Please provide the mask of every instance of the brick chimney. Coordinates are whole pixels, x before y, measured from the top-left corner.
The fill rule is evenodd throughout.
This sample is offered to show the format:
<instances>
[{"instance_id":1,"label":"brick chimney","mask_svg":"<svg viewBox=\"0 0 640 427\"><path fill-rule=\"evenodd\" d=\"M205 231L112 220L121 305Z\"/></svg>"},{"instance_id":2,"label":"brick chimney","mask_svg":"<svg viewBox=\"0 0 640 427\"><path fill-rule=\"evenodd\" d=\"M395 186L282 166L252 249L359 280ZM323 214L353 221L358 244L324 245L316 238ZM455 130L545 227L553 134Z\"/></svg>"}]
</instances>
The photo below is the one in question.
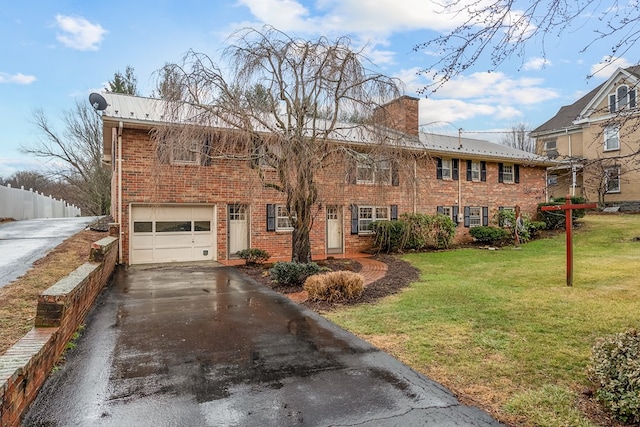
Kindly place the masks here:
<instances>
[{"instance_id":1,"label":"brick chimney","mask_svg":"<svg viewBox=\"0 0 640 427\"><path fill-rule=\"evenodd\" d=\"M415 136L419 136L419 123L418 119L419 103L419 98L411 97L405 95L379 107L374 112L374 122L379 125L385 126L399 131L403 133Z\"/></svg>"}]
</instances>

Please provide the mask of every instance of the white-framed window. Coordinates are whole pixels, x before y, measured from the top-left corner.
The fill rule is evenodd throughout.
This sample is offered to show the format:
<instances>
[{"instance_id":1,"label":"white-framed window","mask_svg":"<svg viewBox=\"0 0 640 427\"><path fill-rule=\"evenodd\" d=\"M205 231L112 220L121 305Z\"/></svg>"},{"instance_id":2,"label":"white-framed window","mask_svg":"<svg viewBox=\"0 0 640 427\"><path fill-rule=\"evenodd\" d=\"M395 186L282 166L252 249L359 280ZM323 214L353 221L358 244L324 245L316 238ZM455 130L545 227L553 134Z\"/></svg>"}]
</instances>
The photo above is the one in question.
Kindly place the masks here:
<instances>
[{"instance_id":1,"label":"white-framed window","mask_svg":"<svg viewBox=\"0 0 640 427\"><path fill-rule=\"evenodd\" d=\"M358 154L356 168L357 178L356 180L357 184L391 184L392 173L391 172L391 161L387 159L377 159L372 156L364 154Z\"/></svg>"},{"instance_id":2,"label":"white-framed window","mask_svg":"<svg viewBox=\"0 0 640 427\"><path fill-rule=\"evenodd\" d=\"M558 176L556 175L548 175L547 178L547 182L548 186L554 186L558 184Z\"/></svg>"},{"instance_id":3,"label":"white-framed window","mask_svg":"<svg viewBox=\"0 0 640 427\"><path fill-rule=\"evenodd\" d=\"M472 181L480 181L481 179L481 163L478 161L472 161L471 166L471 173Z\"/></svg>"},{"instance_id":4,"label":"white-framed window","mask_svg":"<svg viewBox=\"0 0 640 427\"><path fill-rule=\"evenodd\" d=\"M503 182L506 183L513 183L514 181L514 166L510 164L504 164L503 167Z\"/></svg>"},{"instance_id":5,"label":"white-framed window","mask_svg":"<svg viewBox=\"0 0 640 427\"><path fill-rule=\"evenodd\" d=\"M197 165L200 164L201 158L202 145L197 139L185 142L177 142L171 146L171 158L170 160L172 164L193 164Z\"/></svg>"},{"instance_id":6,"label":"white-framed window","mask_svg":"<svg viewBox=\"0 0 640 427\"><path fill-rule=\"evenodd\" d=\"M616 126L606 126L604 130L604 151L610 151L619 150L620 146L619 141L619 128Z\"/></svg>"},{"instance_id":7,"label":"white-framed window","mask_svg":"<svg viewBox=\"0 0 640 427\"><path fill-rule=\"evenodd\" d=\"M480 207L470 207L469 210L469 227L474 227L483 225L482 224L482 208Z\"/></svg>"},{"instance_id":8,"label":"white-framed window","mask_svg":"<svg viewBox=\"0 0 640 427\"><path fill-rule=\"evenodd\" d=\"M558 149L557 148L557 140L555 139L551 139L553 140L546 140L544 144L545 151L554 150Z\"/></svg>"},{"instance_id":9,"label":"white-framed window","mask_svg":"<svg viewBox=\"0 0 640 427\"><path fill-rule=\"evenodd\" d=\"M442 210L441 214L453 219L453 211L451 206L442 206Z\"/></svg>"},{"instance_id":10,"label":"white-framed window","mask_svg":"<svg viewBox=\"0 0 640 427\"><path fill-rule=\"evenodd\" d=\"M626 85L619 85L614 93L609 94L608 100L609 108L609 112L612 113L626 109L636 108L636 96L637 94L636 89L631 89Z\"/></svg>"},{"instance_id":11,"label":"white-framed window","mask_svg":"<svg viewBox=\"0 0 640 427\"><path fill-rule=\"evenodd\" d=\"M288 231L293 230L293 226L292 226L288 211L287 212L286 206L282 205L276 205L276 231Z\"/></svg>"},{"instance_id":12,"label":"white-framed window","mask_svg":"<svg viewBox=\"0 0 640 427\"><path fill-rule=\"evenodd\" d=\"M616 166L617 167L606 168L605 172L606 193L620 193L620 168Z\"/></svg>"},{"instance_id":13,"label":"white-framed window","mask_svg":"<svg viewBox=\"0 0 640 427\"><path fill-rule=\"evenodd\" d=\"M442 161L442 178L445 179L452 179L452 160L443 158Z\"/></svg>"},{"instance_id":14,"label":"white-framed window","mask_svg":"<svg viewBox=\"0 0 640 427\"><path fill-rule=\"evenodd\" d=\"M376 221L389 220L390 216L389 207L369 206L358 206L358 228L359 234L364 234L371 233L369 226L372 222Z\"/></svg>"}]
</instances>

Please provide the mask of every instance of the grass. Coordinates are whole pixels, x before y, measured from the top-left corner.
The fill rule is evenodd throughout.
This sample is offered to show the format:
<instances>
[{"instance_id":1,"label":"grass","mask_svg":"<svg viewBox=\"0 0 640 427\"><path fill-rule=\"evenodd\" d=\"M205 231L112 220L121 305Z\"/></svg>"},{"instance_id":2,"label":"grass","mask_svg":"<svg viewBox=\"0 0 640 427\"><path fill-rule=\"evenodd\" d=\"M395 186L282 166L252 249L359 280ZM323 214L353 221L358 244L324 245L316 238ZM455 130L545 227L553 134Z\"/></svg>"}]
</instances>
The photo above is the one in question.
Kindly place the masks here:
<instances>
[{"instance_id":1,"label":"grass","mask_svg":"<svg viewBox=\"0 0 640 427\"><path fill-rule=\"evenodd\" d=\"M577 408L576 393L588 387L587 368L592 347L597 337L640 326L640 284L636 276L640 268L640 242L634 240L640 233L640 215L591 215L584 218L574 236L574 287L566 287L564 234L527 243L518 250L509 248L491 252L474 248L408 255L403 257L421 270L421 278L406 291L375 304L342 309L326 314L330 319L395 355L413 367L447 386L466 400L486 408L500 419L510 424L555 426L592 425Z\"/></svg>"},{"instance_id":2,"label":"grass","mask_svg":"<svg viewBox=\"0 0 640 427\"><path fill-rule=\"evenodd\" d=\"M67 239L43 258L37 261L29 271L11 283L0 289L0 355L21 338L33 327L36 311L38 295L84 263L88 261L91 243L104 237L108 233L85 230Z\"/></svg>"}]
</instances>

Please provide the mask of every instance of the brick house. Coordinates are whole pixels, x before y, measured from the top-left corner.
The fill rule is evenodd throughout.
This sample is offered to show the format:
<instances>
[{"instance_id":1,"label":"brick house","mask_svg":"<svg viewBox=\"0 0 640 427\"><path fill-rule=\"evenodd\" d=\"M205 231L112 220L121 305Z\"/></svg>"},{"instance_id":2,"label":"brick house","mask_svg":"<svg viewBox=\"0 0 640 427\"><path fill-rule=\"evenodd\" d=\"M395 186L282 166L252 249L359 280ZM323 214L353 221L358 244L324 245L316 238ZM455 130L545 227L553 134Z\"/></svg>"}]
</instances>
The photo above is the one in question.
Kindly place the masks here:
<instances>
[{"instance_id":1,"label":"brick house","mask_svg":"<svg viewBox=\"0 0 640 427\"><path fill-rule=\"evenodd\" d=\"M185 156L177 155L164 164L158 161L150 135L152 128L167 125L158 109L161 100L109 93L104 93L107 105L102 114L104 129L104 160L113 165L112 196L112 215L121 228L121 262L128 264L187 261L228 260L239 250L250 247L267 250L273 257L291 257L291 230L288 217L283 209L284 196L276 190L266 187L246 160L214 159L205 162L192 152ZM375 168L353 147L355 162L335 162L336 170L326 171L319 176L319 195L311 237L313 257L358 252L371 246L371 236L366 226L372 221L393 219L406 212L449 215L458 225L456 236L458 240L469 239L469 227L489 224L499 209L520 206L523 212L535 215L537 204L546 200L546 167L555 163L543 157L485 141L441 135L420 133L418 129L418 99L406 96L393 101L379 111L379 119L404 135L404 147L411 155L396 161L379 162ZM335 141L349 146L349 141Z\"/></svg>"},{"instance_id":2,"label":"brick house","mask_svg":"<svg viewBox=\"0 0 640 427\"><path fill-rule=\"evenodd\" d=\"M573 103L562 107L554 116L531 132L531 136L536 140L537 153L558 160L559 164L549 169L548 193L550 197L562 197L569 194L604 204L619 206L621 210L640 211L640 169L637 165L637 158L634 154L640 150L638 124L639 114L637 96L637 87L640 80L640 65L624 69L619 68L607 80Z\"/></svg>"}]
</instances>

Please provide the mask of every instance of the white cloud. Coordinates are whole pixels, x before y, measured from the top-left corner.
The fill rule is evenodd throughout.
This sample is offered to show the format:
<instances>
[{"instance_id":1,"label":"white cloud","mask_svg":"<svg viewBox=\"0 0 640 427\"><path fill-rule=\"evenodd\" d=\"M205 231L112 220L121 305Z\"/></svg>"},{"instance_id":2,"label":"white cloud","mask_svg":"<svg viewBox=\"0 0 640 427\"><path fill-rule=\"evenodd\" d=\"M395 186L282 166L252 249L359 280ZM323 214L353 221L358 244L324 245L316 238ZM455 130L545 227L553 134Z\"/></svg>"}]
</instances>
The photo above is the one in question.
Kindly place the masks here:
<instances>
[{"instance_id":1,"label":"white cloud","mask_svg":"<svg viewBox=\"0 0 640 427\"><path fill-rule=\"evenodd\" d=\"M618 68L626 68L634 64L624 58L609 56L604 56L600 62L596 64L592 65L590 72L595 78L606 79Z\"/></svg>"},{"instance_id":2,"label":"white cloud","mask_svg":"<svg viewBox=\"0 0 640 427\"><path fill-rule=\"evenodd\" d=\"M532 57L524 64L523 69L527 71L534 70L539 70L552 65L551 61L545 58L537 57Z\"/></svg>"},{"instance_id":3,"label":"white cloud","mask_svg":"<svg viewBox=\"0 0 640 427\"><path fill-rule=\"evenodd\" d=\"M36 81L36 77L29 75L25 75L21 73L11 74L0 72L0 83L17 84L21 84L25 85L30 84Z\"/></svg>"},{"instance_id":4,"label":"white cloud","mask_svg":"<svg viewBox=\"0 0 640 427\"><path fill-rule=\"evenodd\" d=\"M83 18L79 17L74 17L57 14L55 18L58 28L64 32L56 36L57 40L69 48L80 50L98 50L98 44L102 41L104 36L108 31L98 24L94 24Z\"/></svg>"},{"instance_id":5,"label":"white cloud","mask_svg":"<svg viewBox=\"0 0 640 427\"><path fill-rule=\"evenodd\" d=\"M428 98L420 100L420 124L424 125L436 123L449 123L453 126L458 122L484 116L502 120L513 119L523 115L517 109L508 106L502 107L498 107L485 103L467 102L457 99L436 99Z\"/></svg>"}]
</instances>

